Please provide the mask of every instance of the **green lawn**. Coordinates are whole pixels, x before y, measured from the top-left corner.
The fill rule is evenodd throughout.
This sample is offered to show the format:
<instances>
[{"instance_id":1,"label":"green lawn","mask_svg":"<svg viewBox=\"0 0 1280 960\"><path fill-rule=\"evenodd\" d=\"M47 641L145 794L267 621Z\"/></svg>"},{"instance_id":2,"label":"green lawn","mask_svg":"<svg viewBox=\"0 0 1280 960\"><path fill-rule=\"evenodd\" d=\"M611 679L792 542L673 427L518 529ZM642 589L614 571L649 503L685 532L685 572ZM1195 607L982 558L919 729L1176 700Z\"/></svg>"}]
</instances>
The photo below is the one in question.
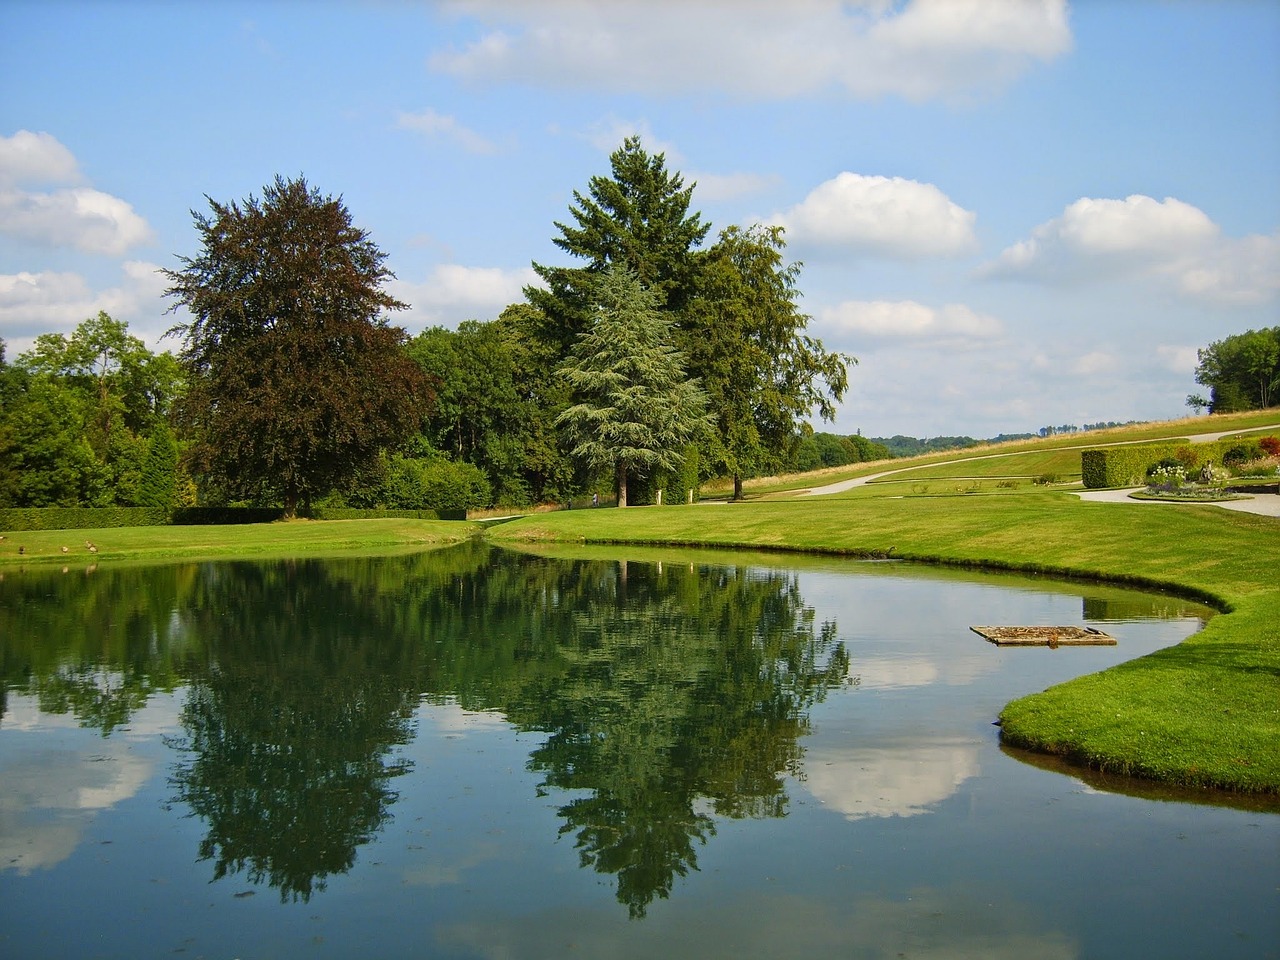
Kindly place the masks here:
<instances>
[{"instance_id":1,"label":"green lawn","mask_svg":"<svg viewBox=\"0 0 1280 960\"><path fill-rule=\"evenodd\" d=\"M0 542L0 563L59 562L160 562L176 559L207 559L237 557L275 557L349 555L356 553L384 553L466 540L479 529L474 523L388 519L349 521L299 521L227 526L206 525L112 528L92 530L55 530L8 532ZM91 543L98 549L92 554L86 544Z\"/></svg>"}]
</instances>

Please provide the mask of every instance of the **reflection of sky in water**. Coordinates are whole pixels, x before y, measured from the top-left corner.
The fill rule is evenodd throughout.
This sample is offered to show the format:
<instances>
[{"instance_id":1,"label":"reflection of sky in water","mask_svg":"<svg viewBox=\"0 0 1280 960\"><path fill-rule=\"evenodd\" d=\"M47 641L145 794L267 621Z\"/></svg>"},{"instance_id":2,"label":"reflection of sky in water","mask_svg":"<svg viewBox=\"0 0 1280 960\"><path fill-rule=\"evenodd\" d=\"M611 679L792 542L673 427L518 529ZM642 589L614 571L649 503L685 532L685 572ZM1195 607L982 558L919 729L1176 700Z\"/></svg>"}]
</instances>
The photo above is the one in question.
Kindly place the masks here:
<instances>
[{"instance_id":1,"label":"reflection of sky in water","mask_svg":"<svg viewBox=\"0 0 1280 960\"><path fill-rule=\"evenodd\" d=\"M980 743L940 740L932 742L910 742L891 746L809 751L806 755L804 787L820 802L851 820L867 817L908 817L926 813L934 805L952 795L963 782L979 772Z\"/></svg>"},{"instance_id":2,"label":"reflection of sky in water","mask_svg":"<svg viewBox=\"0 0 1280 960\"><path fill-rule=\"evenodd\" d=\"M106 739L95 731L80 729L72 716L41 713L32 697L10 695L4 719L5 738L0 741L0 870L14 870L23 875L59 864L73 853L89 823L99 814L134 796L152 777L158 762L138 748L178 729L179 697L155 697L132 717L128 730Z\"/></svg>"},{"instance_id":3,"label":"reflection of sky in water","mask_svg":"<svg viewBox=\"0 0 1280 960\"><path fill-rule=\"evenodd\" d=\"M1233 955L1203 949L1225 943L1241 957L1262 955L1257 889L1274 891L1277 818L1102 794L1000 754L992 718L1010 698L1177 641L1194 624L1126 623L1119 648L1001 650L968 631L973 623L1082 623L1081 594L898 574L885 565L872 577L850 577L826 568L798 572L798 591L818 624L832 622L848 651L850 683L809 708L794 765L782 774L785 816L716 814L714 784L693 784L690 811L715 823L666 899L655 900L645 921L630 920L616 900L613 878L582 865L577 834L563 831L565 805L592 797L592 789L551 786L530 758L556 731L555 724L519 730L484 698L434 690L412 712L412 738L390 750L409 770L393 780L388 820L309 904L275 903L274 891L242 871L216 881L197 853L204 822L170 800L175 755L162 738L184 735L178 717L184 695L158 695L109 736L79 728L71 716L40 714L32 698L10 694L0 733L0 929L34 928L33 912L53 917L56 946L85 946L92 934L70 933L86 911L86 930L98 930L104 955L420 956L519 960L570 955L613 958L704 957L1040 958L1127 957L1136 930L1153 956ZM66 922L67 904L76 904L76 924Z\"/></svg>"},{"instance_id":4,"label":"reflection of sky in water","mask_svg":"<svg viewBox=\"0 0 1280 960\"><path fill-rule=\"evenodd\" d=\"M507 960L531 960L569 955L617 960L641 960L670 955L694 957L769 960L791 957L864 957L876 960L907 957L929 960L1072 960L1083 955L1070 936L1029 915L1025 904L998 891L979 898L972 891L923 887L898 900L864 896L839 904L778 890L765 897L753 894L714 904L673 902L664 924L630 925L623 940L615 918L604 912L580 910L556 911L516 917L445 924L436 936L435 946L467 956Z\"/></svg>"}]
</instances>

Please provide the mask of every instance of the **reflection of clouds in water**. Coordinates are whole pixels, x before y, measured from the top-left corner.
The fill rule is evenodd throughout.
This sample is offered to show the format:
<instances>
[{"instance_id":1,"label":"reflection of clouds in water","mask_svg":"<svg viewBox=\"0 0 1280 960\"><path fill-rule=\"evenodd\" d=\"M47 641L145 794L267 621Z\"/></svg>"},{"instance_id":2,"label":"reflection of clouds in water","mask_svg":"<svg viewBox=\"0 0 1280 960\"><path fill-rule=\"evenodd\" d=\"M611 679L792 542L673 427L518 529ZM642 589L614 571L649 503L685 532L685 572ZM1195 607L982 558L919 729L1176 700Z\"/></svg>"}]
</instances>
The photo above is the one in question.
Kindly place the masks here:
<instances>
[{"instance_id":1,"label":"reflection of clouds in water","mask_svg":"<svg viewBox=\"0 0 1280 960\"><path fill-rule=\"evenodd\" d=\"M406 870L404 874L404 884L412 886L422 886L433 888L454 885L461 883L466 872L489 861L497 860L507 854L504 846L494 841L475 843L469 854L451 862L438 861L426 863Z\"/></svg>"},{"instance_id":2,"label":"reflection of clouds in water","mask_svg":"<svg viewBox=\"0 0 1280 960\"><path fill-rule=\"evenodd\" d=\"M927 889L912 891L909 901L863 898L839 907L801 896L777 894L764 898L755 895L718 904L670 902L664 909L663 923L629 924L625 937L619 935L617 914L607 910L556 911L502 922L488 918L441 929L437 938L441 947L496 960L521 960L565 954L631 960L665 955L731 957L741 960L809 956L854 956L887 960L903 956L933 960L1026 960L1074 960L1080 951L1068 936L1058 931L1037 929L1024 904L1014 901L982 902L963 892Z\"/></svg>"},{"instance_id":3,"label":"reflection of clouds in water","mask_svg":"<svg viewBox=\"0 0 1280 960\"><path fill-rule=\"evenodd\" d=\"M506 729L509 727L505 714L497 711L469 711L453 701L441 703L431 703L423 704L419 711L419 722L432 725L439 734L459 734L471 732L487 732Z\"/></svg>"},{"instance_id":4,"label":"reflection of clouds in water","mask_svg":"<svg viewBox=\"0 0 1280 960\"><path fill-rule=\"evenodd\" d=\"M979 774L979 743L958 740L934 740L917 745L907 744L884 748L858 748L839 750L812 749L806 756L804 787L818 800L851 820L873 817L913 816L928 812L929 808L952 795L964 781Z\"/></svg>"},{"instance_id":5,"label":"reflection of clouds in water","mask_svg":"<svg viewBox=\"0 0 1280 960\"><path fill-rule=\"evenodd\" d=\"M6 712L6 734L14 735L7 743L0 766L0 869L13 869L24 875L34 870L51 868L71 855L97 811L108 809L134 796L151 779L154 763L133 752L135 742L177 729L181 697L163 697L147 705L130 720L128 732L103 739L96 731L82 731L90 745L26 750L20 734L34 731L67 730L66 738L75 738L79 727L71 715L41 714L33 698L18 696L11 700L12 713Z\"/></svg>"},{"instance_id":6,"label":"reflection of clouds in water","mask_svg":"<svg viewBox=\"0 0 1280 960\"><path fill-rule=\"evenodd\" d=\"M941 660L935 657L913 655L860 657L855 649L847 674L856 679L860 688L866 690L892 690L912 688L940 683L950 686L963 686L971 683L995 669L996 662L978 657L954 657Z\"/></svg>"}]
</instances>

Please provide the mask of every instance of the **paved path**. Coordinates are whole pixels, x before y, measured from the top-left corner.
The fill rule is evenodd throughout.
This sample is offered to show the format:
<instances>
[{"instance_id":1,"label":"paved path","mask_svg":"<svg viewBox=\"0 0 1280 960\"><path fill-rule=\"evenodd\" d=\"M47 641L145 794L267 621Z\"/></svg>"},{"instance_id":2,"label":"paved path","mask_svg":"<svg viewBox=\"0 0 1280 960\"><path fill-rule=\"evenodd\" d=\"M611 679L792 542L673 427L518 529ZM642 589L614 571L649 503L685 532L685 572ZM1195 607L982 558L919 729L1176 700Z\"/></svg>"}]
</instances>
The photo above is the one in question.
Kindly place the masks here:
<instances>
[{"instance_id":1,"label":"paved path","mask_svg":"<svg viewBox=\"0 0 1280 960\"><path fill-rule=\"evenodd\" d=\"M1205 505L1240 511L1280 517L1280 495L1263 494L1248 500L1223 501ZM843 492L893 474L919 469L921 464L908 467L902 467L809 489L798 495L802 496L817 496ZM1072 491L1085 500L1139 504L1163 503L1167 501L1152 501L1131 499L1128 495L1135 487L1123 490L1085 491ZM1204 433L1182 438L1194 442L1211 442L1243 431L1233 430L1213 433ZM998 453L934 463L927 466L939 466L972 460L990 459L1010 455L1006 453ZM1109 445L1123 445L1131 440L1107 444L1080 444L1061 449L1086 449ZM1280 429L1280 424L1247 429Z\"/></svg>"},{"instance_id":2,"label":"paved path","mask_svg":"<svg viewBox=\"0 0 1280 960\"><path fill-rule=\"evenodd\" d=\"M1248 499L1197 503L1190 501L1177 505L1213 507L1274 517L1280 517L1280 494L1267 493L1252 496ZM1174 501L1136 499L1129 497L1130 493L1143 487L1132 487L1115 490L1083 491L1068 491L1087 501L1124 503L1145 505L1158 504L1168 505Z\"/></svg>"}]
</instances>

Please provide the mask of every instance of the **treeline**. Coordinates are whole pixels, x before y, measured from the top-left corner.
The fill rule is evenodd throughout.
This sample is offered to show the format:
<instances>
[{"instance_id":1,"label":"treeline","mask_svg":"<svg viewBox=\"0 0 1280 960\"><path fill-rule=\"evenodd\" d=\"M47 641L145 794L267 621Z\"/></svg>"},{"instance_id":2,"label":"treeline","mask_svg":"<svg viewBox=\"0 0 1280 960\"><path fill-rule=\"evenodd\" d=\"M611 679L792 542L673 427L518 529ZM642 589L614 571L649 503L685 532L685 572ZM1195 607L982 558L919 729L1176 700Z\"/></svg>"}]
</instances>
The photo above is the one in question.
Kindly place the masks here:
<instances>
[{"instance_id":1,"label":"treeline","mask_svg":"<svg viewBox=\"0 0 1280 960\"><path fill-rule=\"evenodd\" d=\"M1280 325L1226 337L1198 351L1198 363L1195 375L1196 382L1209 388L1209 398L1199 394L1188 395L1187 404L1197 411L1207 409L1209 413L1226 413L1268 408L1280 404Z\"/></svg>"},{"instance_id":2,"label":"treeline","mask_svg":"<svg viewBox=\"0 0 1280 960\"><path fill-rule=\"evenodd\" d=\"M573 265L533 264L540 280L496 317L409 335L388 319L405 306L386 293L385 255L337 200L299 180L276 179L261 195L192 212L200 249L166 274L177 352L153 352L106 312L86 321L69 336L47 332L17 358L0 357L0 506L283 506L287 515L319 505L411 509L452 509L615 495L618 503L651 502L661 488L682 498L710 478L732 478L737 496L744 478L884 455L868 440L813 434L810 419L832 419L854 360L805 334L809 318L798 309L800 265L786 261L782 228L729 226L706 244L711 228L691 206L693 188L632 137L610 156L611 171L573 194L570 223L556 223L553 241Z\"/></svg>"}]
</instances>

